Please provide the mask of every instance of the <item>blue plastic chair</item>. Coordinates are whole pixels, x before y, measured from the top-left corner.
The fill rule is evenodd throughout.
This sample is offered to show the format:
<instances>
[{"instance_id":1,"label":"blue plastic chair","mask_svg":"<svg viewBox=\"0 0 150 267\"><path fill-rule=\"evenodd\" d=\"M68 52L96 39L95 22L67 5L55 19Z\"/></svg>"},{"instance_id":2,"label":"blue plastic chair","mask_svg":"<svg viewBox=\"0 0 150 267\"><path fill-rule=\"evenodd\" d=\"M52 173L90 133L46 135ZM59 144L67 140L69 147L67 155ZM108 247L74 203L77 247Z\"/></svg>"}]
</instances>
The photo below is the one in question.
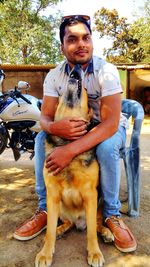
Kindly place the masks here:
<instances>
[{"instance_id":1,"label":"blue plastic chair","mask_svg":"<svg viewBox=\"0 0 150 267\"><path fill-rule=\"evenodd\" d=\"M122 100L122 112L127 118L128 120L132 115L133 121L133 128L129 147L126 147L122 150L121 151L120 155L124 162L125 169L127 180L128 202L128 212L127 212L129 216L133 216L135 217L139 215L140 201L140 146L139 142L142 123L144 116L144 112L143 108L141 104L134 100L127 99L123 99L125 100Z\"/></svg>"}]
</instances>

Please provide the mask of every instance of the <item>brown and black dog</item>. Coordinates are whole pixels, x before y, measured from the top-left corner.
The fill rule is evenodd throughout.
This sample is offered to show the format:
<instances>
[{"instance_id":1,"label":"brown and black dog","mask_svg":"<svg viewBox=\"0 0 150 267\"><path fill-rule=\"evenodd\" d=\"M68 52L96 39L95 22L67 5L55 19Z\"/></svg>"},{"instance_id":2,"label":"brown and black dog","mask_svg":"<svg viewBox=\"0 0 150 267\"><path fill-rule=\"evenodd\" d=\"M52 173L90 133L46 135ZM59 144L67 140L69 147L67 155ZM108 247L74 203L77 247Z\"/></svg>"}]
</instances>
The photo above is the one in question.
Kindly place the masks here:
<instances>
[{"instance_id":1,"label":"brown and black dog","mask_svg":"<svg viewBox=\"0 0 150 267\"><path fill-rule=\"evenodd\" d=\"M52 263L52 259L55 249L56 236L67 230L74 224L79 228L85 228L87 225L87 238L88 264L94 267L99 267L103 265L104 259L99 247L97 235L97 187L99 179L99 167L95 157L94 149L79 155L73 159L69 166L68 166L57 175L54 176L53 173L49 173L45 167L44 170L44 176L47 193L47 207L48 213L47 230L45 242L43 249L37 255L35 263L36 267L49 267ZM70 76L67 89L60 99L55 116L55 120L59 120L65 117L78 117L87 122L90 120L87 92L82 86L81 69L79 65L76 65ZM46 144L46 153L49 154L57 146L65 144L67 141L55 136L48 136ZM103 227L101 223L102 220L99 217L99 223L98 227L100 232L110 241L112 237L110 231ZM57 228L57 223L59 216L63 222L64 221L63 225Z\"/></svg>"}]
</instances>

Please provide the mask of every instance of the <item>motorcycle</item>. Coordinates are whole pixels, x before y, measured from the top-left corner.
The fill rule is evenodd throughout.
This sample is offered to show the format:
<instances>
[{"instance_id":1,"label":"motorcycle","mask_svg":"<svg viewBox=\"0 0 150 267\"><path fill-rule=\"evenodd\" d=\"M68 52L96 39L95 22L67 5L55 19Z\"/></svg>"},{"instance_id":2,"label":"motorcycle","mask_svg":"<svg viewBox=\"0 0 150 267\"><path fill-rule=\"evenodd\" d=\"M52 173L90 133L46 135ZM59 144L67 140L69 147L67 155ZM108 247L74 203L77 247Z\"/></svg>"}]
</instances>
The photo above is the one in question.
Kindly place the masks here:
<instances>
[{"instance_id":1,"label":"motorcycle","mask_svg":"<svg viewBox=\"0 0 150 267\"><path fill-rule=\"evenodd\" d=\"M34 158L34 150L35 138L37 134L40 130L40 122L39 124L40 116L41 100L31 95L27 94L27 93L30 88L30 84L24 81L19 81L17 86L15 88L11 89L5 93L0 92L0 154L2 154L6 148L11 148L13 152L14 158L17 161L20 157L22 153L27 152L31 152L30 159ZM4 71L0 70L0 85L1 85L5 77ZM26 94L21 93L25 89Z\"/></svg>"}]
</instances>

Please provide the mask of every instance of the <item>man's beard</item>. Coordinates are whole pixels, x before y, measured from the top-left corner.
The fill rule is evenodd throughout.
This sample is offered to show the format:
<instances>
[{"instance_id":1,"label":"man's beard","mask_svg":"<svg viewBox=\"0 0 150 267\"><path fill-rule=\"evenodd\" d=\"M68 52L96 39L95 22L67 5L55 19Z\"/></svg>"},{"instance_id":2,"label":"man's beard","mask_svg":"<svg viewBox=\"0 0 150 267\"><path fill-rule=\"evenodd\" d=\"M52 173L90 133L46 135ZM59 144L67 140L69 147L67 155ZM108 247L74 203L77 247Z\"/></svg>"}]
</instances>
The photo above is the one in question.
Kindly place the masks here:
<instances>
[{"instance_id":1,"label":"man's beard","mask_svg":"<svg viewBox=\"0 0 150 267\"><path fill-rule=\"evenodd\" d=\"M68 61L74 65L78 64L82 65L86 65L87 64L91 61L92 57L92 55L90 58L84 59L74 60L70 60Z\"/></svg>"}]
</instances>

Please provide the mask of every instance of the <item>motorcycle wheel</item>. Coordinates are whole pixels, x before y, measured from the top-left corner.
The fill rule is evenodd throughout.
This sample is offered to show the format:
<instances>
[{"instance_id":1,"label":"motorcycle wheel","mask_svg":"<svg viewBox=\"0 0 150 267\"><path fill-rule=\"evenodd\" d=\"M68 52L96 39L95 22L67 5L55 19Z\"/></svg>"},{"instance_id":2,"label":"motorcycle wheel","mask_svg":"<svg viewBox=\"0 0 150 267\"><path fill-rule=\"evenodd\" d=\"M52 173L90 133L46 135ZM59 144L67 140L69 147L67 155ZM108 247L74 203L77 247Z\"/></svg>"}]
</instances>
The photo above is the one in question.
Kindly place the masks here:
<instances>
[{"instance_id":1,"label":"motorcycle wheel","mask_svg":"<svg viewBox=\"0 0 150 267\"><path fill-rule=\"evenodd\" d=\"M7 146L8 138L0 132L0 153L1 155Z\"/></svg>"}]
</instances>

